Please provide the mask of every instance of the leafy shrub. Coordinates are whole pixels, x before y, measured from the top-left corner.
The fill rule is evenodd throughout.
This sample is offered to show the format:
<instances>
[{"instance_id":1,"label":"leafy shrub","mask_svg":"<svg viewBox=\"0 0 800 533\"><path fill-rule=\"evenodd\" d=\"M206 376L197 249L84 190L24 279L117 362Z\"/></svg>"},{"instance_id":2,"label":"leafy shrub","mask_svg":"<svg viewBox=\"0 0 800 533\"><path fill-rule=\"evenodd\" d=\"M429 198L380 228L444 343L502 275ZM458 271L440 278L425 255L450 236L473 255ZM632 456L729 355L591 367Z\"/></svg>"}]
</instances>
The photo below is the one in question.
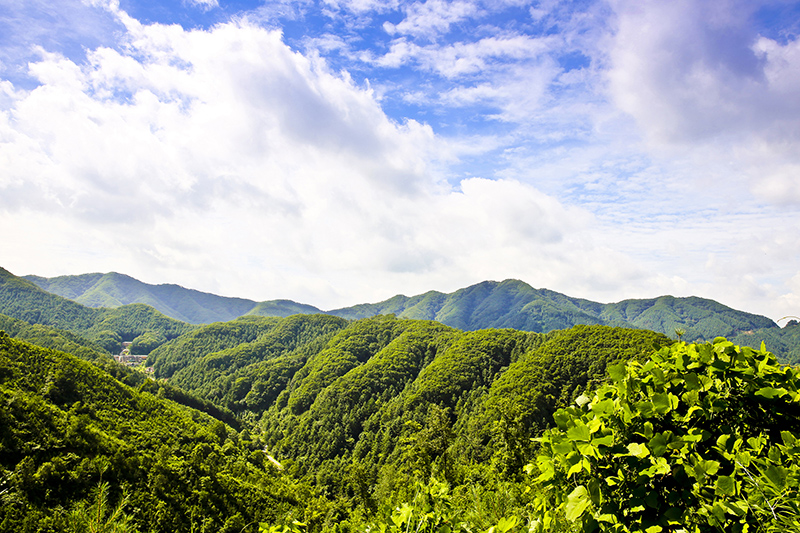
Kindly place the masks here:
<instances>
[{"instance_id":1,"label":"leafy shrub","mask_svg":"<svg viewBox=\"0 0 800 533\"><path fill-rule=\"evenodd\" d=\"M585 531L642 532L683 531L800 531L800 442L796 434L800 417L800 369L778 364L774 356L764 349L741 348L719 337L712 344L675 344L657 351L647 363L633 361L608 368L612 381L599 387L592 397L581 395L574 406L555 412L556 427L537 440L541 446L536 462L527 466L528 473L538 473L533 482L539 493L533 530L547 531L563 527Z\"/></svg>"}]
</instances>

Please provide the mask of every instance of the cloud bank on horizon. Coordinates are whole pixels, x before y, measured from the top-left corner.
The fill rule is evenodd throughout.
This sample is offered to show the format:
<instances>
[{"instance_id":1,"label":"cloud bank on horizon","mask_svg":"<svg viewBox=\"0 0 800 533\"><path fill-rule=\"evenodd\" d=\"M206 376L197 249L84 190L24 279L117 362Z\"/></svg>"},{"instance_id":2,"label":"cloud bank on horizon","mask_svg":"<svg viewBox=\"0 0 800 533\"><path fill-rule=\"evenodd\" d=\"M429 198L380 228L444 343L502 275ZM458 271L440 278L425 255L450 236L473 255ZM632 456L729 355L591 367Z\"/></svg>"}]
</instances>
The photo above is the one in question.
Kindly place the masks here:
<instances>
[{"instance_id":1,"label":"cloud bank on horizon","mask_svg":"<svg viewBox=\"0 0 800 533\"><path fill-rule=\"evenodd\" d=\"M432 290L449 291L486 279L516 278L567 294L606 302L665 294L704 296L737 308L776 318L800 314L800 6L789 1L473 0L383 1L369 0L177 0L155 4L133 0L0 0L0 265L17 274L56 275L118 270L150 283L174 283L219 294L260 299L288 298L328 308Z\"/></svg>"}]
</instances>

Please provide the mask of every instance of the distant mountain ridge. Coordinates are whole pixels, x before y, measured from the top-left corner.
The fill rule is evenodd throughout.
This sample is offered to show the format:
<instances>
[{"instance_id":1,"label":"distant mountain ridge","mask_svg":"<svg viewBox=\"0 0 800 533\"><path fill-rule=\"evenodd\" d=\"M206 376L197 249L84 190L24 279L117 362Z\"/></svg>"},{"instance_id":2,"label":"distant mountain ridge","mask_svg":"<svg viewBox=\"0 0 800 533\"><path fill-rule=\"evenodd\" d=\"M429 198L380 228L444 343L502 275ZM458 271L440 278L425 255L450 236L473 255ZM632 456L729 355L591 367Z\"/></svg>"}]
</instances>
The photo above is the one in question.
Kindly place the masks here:
<instances>
[{"instance_id":1,"label":"distant mountain ridge","mask_svg":"<svg viewBox=\"0 0 800 533\"><path fill-rule=\"evenodd\" d=\"M386 301L374 304L365 304L329 311L330 314L354 319L389 313L405 318L435 320L459 329L474 330L495 327L541 332L568 328L576 324L617 326L642 328L673 335L676 328L682 328L686 340L707 339L722 336L733 336L741 332L778 327L770 318L732 309L713 300L696 297L679 298L667 296L649 299L634 299L608 304L570 297L547 289L536 289L519 280L506 280L502 282L487 281L447 294L432 291L415 297L396 296Z\"/></svg>"},{"instance_id":2,"label":"distant mountain ridge","mask_svg":"<svg viewBox=\"0 0 800 533\"><path fill-rule=\"evenodd\" d=\"M244 298L226 297L186 288L173 284L148 284L126 275L112 272L107 274L96 273L48 278L32 275L22 276L44 290L93 308L114 308L124 305L139 303L150 305L169 317L193 324L201 324L232 320L240 316L251 314L266 316L287 316L300 313L318 313L322 311L314 307L286 300L276 300L268 302L258 302Z\"/></svg>"},{"instance_id":3,"label":"distant mountain ridge","mask_svg":"<svg viewBox=\"0 0 800 533\"><path fill-rule=\"evenodd\" d=\"M675 337L676 329L682 330L684 341L709 340L722 335L744 345L757 346L765 339L771 348L789 360L800 360L800 331L800 327L780 328L770 318L733 309L713 300L696 297L661 296L649 299L632 299L606 304L568 296L548 289L537 289L520 280L486 281L449 293L431 291L411 297L398 295L378 303L369 303L325 311L314 306L287 300L256 301L240 298L229 298L172 285L150 285L119 273L51 277L23 276L44 290L90 307L114 307L136 303L144 303L177 320L197 324L231 320L244 315L285 317L295 314L329 314L348 319L358 319L384 314L393 314L401 318L432 320L466 331L490 328L510 328L524 331L543 332L568 328L578 324L644 328Z\"/></svg>"}]
</instances>

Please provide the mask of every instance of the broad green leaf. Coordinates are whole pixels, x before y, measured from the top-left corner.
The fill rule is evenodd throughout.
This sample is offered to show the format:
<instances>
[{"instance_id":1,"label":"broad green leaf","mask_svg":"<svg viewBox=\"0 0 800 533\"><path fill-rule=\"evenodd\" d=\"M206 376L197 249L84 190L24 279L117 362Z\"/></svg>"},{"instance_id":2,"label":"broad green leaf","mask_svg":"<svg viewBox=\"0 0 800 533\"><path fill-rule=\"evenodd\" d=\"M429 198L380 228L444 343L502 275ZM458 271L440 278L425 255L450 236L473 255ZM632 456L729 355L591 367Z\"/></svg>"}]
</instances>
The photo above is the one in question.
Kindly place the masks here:
<instances>
[{"instance_id":1,"label":"broad green leaf","mask_svg":"<svg viewBox=\"0 0 800 533\"><path fill-rule=\"evenodd\" d=\"M584 441L588 442L591 438L591 434L589 429L586 425L579 421L576 421L577 424L567 430L567 437L573 440L580 441Z\"/></svg>"},{"instance_id":2,"label":"broad green leaf","mask_svg":"<svg viewBox=\"0 0 800 533\"><path fill-rule=\"evenodd\" d=\"M647 457L650 453L646 445L639 443L628 443L627 447L629 454L638 458L642 458Z\"/></svg>"},{"instance_id":3,"label":"broad green leaf","mask_svg":"<svg viewBox=\"0 0 800 533\"><path fill-rule=\"evenodd\" d=\"M592 438L592 445L597 446L605 446L610 447L614 445L614 436L613 434L607 435L603 437Z\"/></svg>"},{"instance_id":4,"label":"broad green leaf","mask_svg":"<svg viewBox=\"0 0 800 533\"><path fill-rule=\"evenodd\" d=\"M650 401L643 401L637 403L635 407L643 417L650 418L656 412L654 404Z\"/></svg>"},{"instance_id":5,"label":"broad green leaf","mask_svg":"<svg viewBox=\"0 0 800 533\"><path fill-rule=\"evenodd\" d=\"M502 517L498 522L496 526L496 530L500 531L501 533L505 533L517 525L519 519L515 516L508 518Z\"/></svg>"},{"instance_id":6,"label":"broad green leaf","mask_svg":"<svg viewBox=\"0 0 800 533\"><path fill-rule=\"evenodd\" d=\"M608 366L607 370L611 378L614 382L618 382L624 380L627 374L627 371L625 363L620 363L620 364Z\"/></svg>"},{"instance_id":7,"label":"broad green leaf","mask_svg":"<svg viewBox=\"0 0 800 533\"><path fill-rule=\"evenodd\" d=\"M391 517L392 521L394 522L397 527L401 527L403 523L408 523L413 512L413 508L408 505L408 503L403 503L400 507L396 508Z\"/></svg>"},{"instance_id":8,"label":"broad green leaf","mask_svg":"<svg viewBox=\"0 0 800 533\"><path fill-rule=\"evenodd\" d=\"M786 478L786 469L782 467L774 465L770 465L764 472L764 474L774 487L779 490L782 491L784 487Z\"/></svg>"},{"instance_id":9,"label":"broad green leaf","mask_svg":"<svg viewBox=\"0 0 800 533\"><path fill-rule=\"evenodd\" d=\"M787 390L783 388L764 387L755 392L755 396L760 396L768 399L779 398L787 394Z\"/></svg>"},{"instance_id":10,"label":"broad green leaf","mask_svg":"<svg viewBox=\"0 0 800 533\"><path fill-rule=\"evenodd\" d=\"M584 463L581 457L578 455L578 460L572 463L570 467L567 472L567 476L571 476L574 474L580 474L584 469Z\"/></svg>"},{"instance_id":11,"label":"broad green leaf","mask_svg":"<svg viewBox=\"0 0 800 533\"><path fill-rule=\"evenodd\" d=\"M573 452L574 448L572 441L565 440L563 441L556 442L552 444L552 448L555 453L561 455L567 455L572 452Z\"/></svg>"},{"instance_id":12,"label":"broad green leaf","mask_svg":"<svg viewBox=\"0 0 800 533\"><path fill-rule=\"evenodd\" d=\"M664 457L658 457L651 467L645 471L648 477L663 476L671 473L671 469L669 464Z\"/></svg>"},{"instance_id":13,"label":"broad green leaf","mask_svg":"<svg viewBox=\"0 0 800 533\"><path fill-rule=\"evenodd\" d=\"M595 433L603 427L603 422L598 418L592 418L587 425L589 429L591 434Z\"/></svg>"},{"instance_id":14,"label":"broad green leaf","mask_svg":"<svg viewBox=\"0 0 800 533\"><path fill-rule=\"evenodd\" d=\"M599 416L606 415L613 413L615 408L614 404L614 400L610 399L606 399L592 405L591 410Z\"/></svg>"},{"instance_id":15,"label":"broad green leaf","mask_svg":"<svg viewBox=\"0 0 800 533\"><path fill-rule=\"evenodd\" d=\"M547 481L553 478L555 474L555 470L553 462L551 458L547 456L539 456L536 461L536 465L541 473L537 478L537 482Z\"/></svg>"},{"instance_id":16,"label":"broad green leaf","mask_svg":"<svg viewBox=\"0 0 800 533\"><path fill-rule=\"evenodd\" d=\"M717 473L720 467L720 463L716 461L710 460L701 460L696 463L693 467L694 472L697 480L702 482L707 476L711 476Z\"/></svg>"},{"instance_id":17,"label":"broad green leaf","mask_svg":"<svg viewBox=\"0 0 800 533\"><path fill-rule=\"evenodd\" d=\"M579 441L576 444L577 449L582 455L587 456L598 458L600 457L598 451L595 446L588 442Z\"/></svg>"},{"instance_id":18,"label":"broad green leaf","mask_svg":"<svg viewBox=\"0 0 800 533\"><path fill-rule=\"evenodd\" d=\"M687 390L690 391L696 390L700 388L700 382L696 373L693 372L683 375Z\"/></svg>"},{"instance_id":19,"label":"broad green leaf","mask_svg":"<svg viewBox=\"0 0 800 533\"><path fill-rule=\"evenodd\" d=\"M736 492L736 485L735 481L732 477L723 475L718 477L715 483L715 493L718 495L733 496Z\"/></svg>"},{"instance_id":20,"label":"broad green leaf","mask_svg":"<svg viewBox=\"0 0 800 533\"><path fill-rule=\"evenodd\" d=\"M566 430L568 422L571 420L571 416L565 409L560 409L554 413L553 418L556 423L557 427L563 431Z\"/></svg>"},{"instance_id":21,"label":"broad green leaf","mask_svg":"<svg viewBox=\"0 0 800 533\"><path fill-rule=\"evenodd\" d=\"M662 433L656 433L653 437L648 443L653 455L657 457L661 457L666 453L669 442L666 438Z\"/></svg>"},{"instance_id":22,"label":"broad green leaf","mask_svg":"<svg viewBox=\"0 0 800 533\"><path fill-rule=\"evenodd\" d=\"M582 516L591 503L588 491L582 484L573 490L567 497L566 512L566 517L569 521L574 522Z\"/></svg>"}]
</instances>

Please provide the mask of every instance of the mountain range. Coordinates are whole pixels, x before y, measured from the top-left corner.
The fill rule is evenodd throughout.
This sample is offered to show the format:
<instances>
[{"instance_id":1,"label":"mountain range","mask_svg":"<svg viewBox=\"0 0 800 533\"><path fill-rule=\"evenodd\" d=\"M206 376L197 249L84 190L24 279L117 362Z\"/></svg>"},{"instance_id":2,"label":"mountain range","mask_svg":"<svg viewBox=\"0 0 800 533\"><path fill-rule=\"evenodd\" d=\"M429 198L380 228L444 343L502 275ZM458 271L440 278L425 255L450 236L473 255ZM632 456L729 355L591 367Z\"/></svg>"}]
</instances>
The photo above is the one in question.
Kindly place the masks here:
<instances>
[{"instance_id":1,"label":"mountain range","mask_svg":"<svg viewBox=\"0 0 800 533\"><path fill-rule=\"evenodd\" d=\"M508 328L541 333L578 325L604 325L649 329L675 338L678 331L684 341L709 340L722 335L741 345L759 347L762 341L786 362L800 361L800 325L794 320L782 328L769 318L733 309L713 300L696 297L661 296L649 299L634 299L605 304L568 296L551 290L534 288L520 280L486 281L449 293L433 291L410 297L399 295L384 301L324 311L314 306L287 300L257 301L219 296L174 285L151 285L122 274L113 273L47 278L36 276L20 277L0 268L0 313L33 324L45 324L82 335L114 353L120 342L134 340L143 353L202 324L227 321L242 316L262 316L285 317L297 314L328 314L351 320L384 314L392 314L400 318L431 320L466 331L490 328Z\"/></svg>"},{"instance_id":2,"label":"mountain range","mask_svg":"<svg viewBox=\"0 0 800 533\"><path fill-rule=\"evenodd\" d=\"M44 290L92 308L115 308L136 303L149 305L171 318L191 324L203 324L229 320L248 315L285 317L295 314L328 314L352 320L384 314L393 314L401 318L432 320L466 331L488 328L511 328L524 331L543 332L567 328L577 324L591 324L643 328L673 336L680 330L685 341L710 340L718 336L725 336L741 344L756 347L763 341L775 352L790 360L800 360L800 329L793 323L783 329L767 317L733 309L713 300L703 298L662 296L648 299L632 299L605 304L568 296L551 290L534 288L521 280L486 281L449 293L431 291L411 297L398 295L383 301L324 311L312 305L281 299L260 302L242 298L224 297L171 284L151 285L126 275L112 272L48 278L32 275L22 277Z\"/></svg>"}]
</instances>

